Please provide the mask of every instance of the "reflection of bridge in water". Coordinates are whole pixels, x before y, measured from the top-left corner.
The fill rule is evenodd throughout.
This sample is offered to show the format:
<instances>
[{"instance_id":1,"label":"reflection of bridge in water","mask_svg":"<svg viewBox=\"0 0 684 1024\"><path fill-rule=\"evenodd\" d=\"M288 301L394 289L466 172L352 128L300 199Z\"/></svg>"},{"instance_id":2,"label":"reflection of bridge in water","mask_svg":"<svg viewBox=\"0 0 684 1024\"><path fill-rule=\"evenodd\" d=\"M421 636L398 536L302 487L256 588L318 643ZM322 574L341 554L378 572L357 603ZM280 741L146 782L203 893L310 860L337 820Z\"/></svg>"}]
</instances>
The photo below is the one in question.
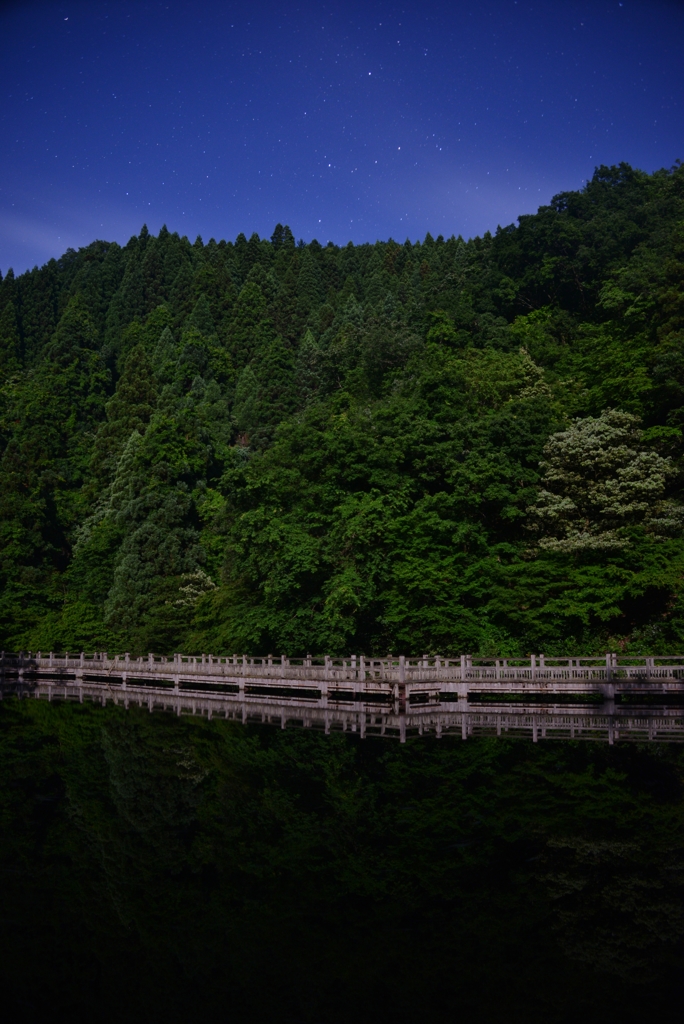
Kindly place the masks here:
<instances>
[{"instance_id":1,"label":"reflection of bridge in water","mask_svg":"<svg viewBox=\"0 0 684 1024\"><path fill-rule=\"evenodd\" d=\"M342 732L398 738L402 742L409 736L488 735L575 739L684 741L684 661L684 657L631 657L579 658L481 659L403 658L278 658L155 656L133 659L127 655L7 654L0 655L1 692L49 700L84 700L223 719L309 728L327 733Z\"/></svg>"}]
</instances>

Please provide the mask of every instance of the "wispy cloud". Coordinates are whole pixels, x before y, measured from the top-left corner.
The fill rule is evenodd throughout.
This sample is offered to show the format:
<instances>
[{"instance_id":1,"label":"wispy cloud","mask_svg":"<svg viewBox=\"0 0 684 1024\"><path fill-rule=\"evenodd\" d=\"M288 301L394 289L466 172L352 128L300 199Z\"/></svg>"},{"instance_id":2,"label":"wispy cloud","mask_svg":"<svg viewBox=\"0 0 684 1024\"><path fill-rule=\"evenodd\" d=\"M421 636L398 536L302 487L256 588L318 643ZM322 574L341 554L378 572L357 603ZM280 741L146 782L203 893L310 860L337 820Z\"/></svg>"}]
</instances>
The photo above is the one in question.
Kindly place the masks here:
<instances>
[{"instance_id":1,"label":"wispy cloud","mask_svg":"<svg viewBox=\"0 0 684 1024\"><path fill-rule=\"evenodd\" d=\"M432 234L461 234L467 238L513 223L523 214L536 212L539 206L548 203L553 195L561 190L583 187L578 172L541 174L517 156L509 154L493 164L490 171L478 165L449 163L413 169L397 177L382 195L383 219L391 218L406 227L411 238L429 229Z\"/></svg>"},{"instance_id":2,"label":"wispy cloud","mask_svg":"<svg viewBox=\"0 0 684 1024\"><path fill-rule=\"evenodd\" d=\"M81 207L76 208L63 205L33 204L34 210L30 213L23 209L0 207L0 267L4 273L10 265L18 273L62 255L68 248L78 248L87 245L97 238L104 238L124 242L140 229L139 216L128 211L112 209L98 210L95 204L86 200Z\"/></svg>"}]
</instances>

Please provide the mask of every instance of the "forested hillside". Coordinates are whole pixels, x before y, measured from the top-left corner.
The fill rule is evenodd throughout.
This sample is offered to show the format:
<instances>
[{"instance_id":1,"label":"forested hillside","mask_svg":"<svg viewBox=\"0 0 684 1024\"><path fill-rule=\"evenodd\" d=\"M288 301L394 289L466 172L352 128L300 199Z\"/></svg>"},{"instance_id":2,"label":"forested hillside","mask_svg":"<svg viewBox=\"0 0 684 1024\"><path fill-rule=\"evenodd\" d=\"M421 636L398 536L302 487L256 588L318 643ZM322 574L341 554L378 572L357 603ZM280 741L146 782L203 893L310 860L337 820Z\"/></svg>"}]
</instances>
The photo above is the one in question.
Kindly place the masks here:
<instances>
[{"instance_id":1,"label":"forested hillside","mask_svg":"<svg viewBox=\"0 0 684 1024\"><path fill-rule=\"evenodd\" d=\"M100 241L16 278L9 270L0 283L0 631L4 649L285 653L557 653L616 649L684 652L684 445L684 166L649 175L624 165L599 168L583 191L560 194L538 212L483 238L340 246L298 242L279 224L269 241L240 235L234 243L143 231L124 246Z\"/></svg>"}]
</instances>

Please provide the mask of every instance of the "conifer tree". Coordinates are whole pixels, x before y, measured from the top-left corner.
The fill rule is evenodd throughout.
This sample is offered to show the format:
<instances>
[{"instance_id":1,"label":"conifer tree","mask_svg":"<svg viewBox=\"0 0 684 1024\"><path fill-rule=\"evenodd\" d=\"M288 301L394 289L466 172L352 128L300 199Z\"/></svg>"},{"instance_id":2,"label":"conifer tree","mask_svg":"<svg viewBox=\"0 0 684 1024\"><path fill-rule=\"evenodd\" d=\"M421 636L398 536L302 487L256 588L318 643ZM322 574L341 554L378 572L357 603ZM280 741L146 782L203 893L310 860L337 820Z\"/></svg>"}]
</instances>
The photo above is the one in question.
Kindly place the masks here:
<instances>
[{"instance_id":1,"label":"conifer tree","mask_svg":"<svg viewBox=\"0 0 684 1024\"><path fill-rule=\"evenodd\" d=\"M196 302L192 312L185 322L185 327L194 326L206 339L216 334L216 327L211 312L209 302L206 295L202 294Z\"/></svg>"},{"instance_id":2,"label":"conifer tree","mask_svg":"<svg viewBox=\"0 0 684 1024\"><path fill-rule=\"evenodd\" d=\"M268 314L266 300L260 287L252 282L247 282L241 290L234 308L233 315L227 331L229 348L235 364L238 368L246 365L256 353L264 349L274 337L274 330L272 321Z\"/></svg>"},{"instance_id":3,"label":"conifer tree","mask_svg":"<svg viewBox=\"0 0 684 1024\"><path fill-rule=\"evenodd\" d=\"M114 394L106 406L107 421L100 426L95 441L92 463L93 472L101 480L111 479L116 468L117 460L129 437L134 432L143 435L157 402L158 393L151 364L143 345L139 343L129 353Z\"/></svg>"},{"instance_id":4,"label":"conifer tree","mask_svg":"<svg viewBox=\"0 0 684 1024\"><path fill-rule=\"evenodd\" d=\"M7 301L4 307L0 312L0 380L18 371L21 367L20 353L21 349L21 342L19 332L18 320L15 307L13 302Z\"/></svg>"}]
</instances>

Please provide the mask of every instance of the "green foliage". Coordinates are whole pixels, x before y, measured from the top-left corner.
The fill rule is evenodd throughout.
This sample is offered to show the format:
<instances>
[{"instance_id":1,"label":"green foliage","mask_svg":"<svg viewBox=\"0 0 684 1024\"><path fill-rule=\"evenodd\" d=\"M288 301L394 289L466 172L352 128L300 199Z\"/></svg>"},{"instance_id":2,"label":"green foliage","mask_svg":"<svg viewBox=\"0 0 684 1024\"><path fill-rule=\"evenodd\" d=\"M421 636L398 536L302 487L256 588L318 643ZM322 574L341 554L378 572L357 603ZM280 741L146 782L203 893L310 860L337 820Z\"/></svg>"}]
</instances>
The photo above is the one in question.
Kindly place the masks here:
<instances>
[{"instance_id":1,"label":"green foliage","mask_svg":"<svg viewBox=\"0 0 684 1024\"><path fill-rule=\"evenodd\" d=\"M21 366L20 357L21 344L18 326L18 320L15 307L11 301L7 301L4 307L0 312L0 379L6 378L19 370Z\"/></svg>"},{"instance_id":2,"label":"green foliage","mask_svg":"<svg viewBox=\"0 0 684 1024\"><path fill-rule=\"evenodd\" d=\"M151 364L143 344L139 343L130 352L126 360L114 394L106 406L107 421L100 426L95 441L93 453L93 472L100 481L110 479L116 467L116 462L127 440L133 432L144 433L157 402L158 392Z\"/></svg>"},{"instance_id":3,"label":"green foliage","mask_svg":"<svg viewBox=\"0 0 684 1024\"><path fill-rule=\"evenodd\" d=\"M540 546L550 550L567 551L628 547L627 526L641 524L650 532L680 534L684 523L684 508L678 504L662 501L668 479L676 473L673 460L643 446L637 418L628 413L607 410L599 417L576 420L568 430L552 435L544 449L542 489L535 505L529 510L533 518L532 526L546 534L540 541Z\"/></svg>"},{"instance_id":4,"label":"green foliage","mask_svg":"<svg viewBox=\"0 0 684 1024\"><path fill-rule=\"evenodd\" d=\"M134 651L188 649L287 653L407 650L413 653L599 651L611 646L679 648L684 640L681 514L684 411L683 168L647 175L624 165L599 169L582 192L566 193L493 236L354 246L295 245L291 230L278 224L270 241L239 235L235 243L190 241L163 229L155 239L145 228L123 248L99 242L16 279L10 272L0 284L1 474L0 624L5 647L106 646Z\"/></svg>"}]
</instances>

